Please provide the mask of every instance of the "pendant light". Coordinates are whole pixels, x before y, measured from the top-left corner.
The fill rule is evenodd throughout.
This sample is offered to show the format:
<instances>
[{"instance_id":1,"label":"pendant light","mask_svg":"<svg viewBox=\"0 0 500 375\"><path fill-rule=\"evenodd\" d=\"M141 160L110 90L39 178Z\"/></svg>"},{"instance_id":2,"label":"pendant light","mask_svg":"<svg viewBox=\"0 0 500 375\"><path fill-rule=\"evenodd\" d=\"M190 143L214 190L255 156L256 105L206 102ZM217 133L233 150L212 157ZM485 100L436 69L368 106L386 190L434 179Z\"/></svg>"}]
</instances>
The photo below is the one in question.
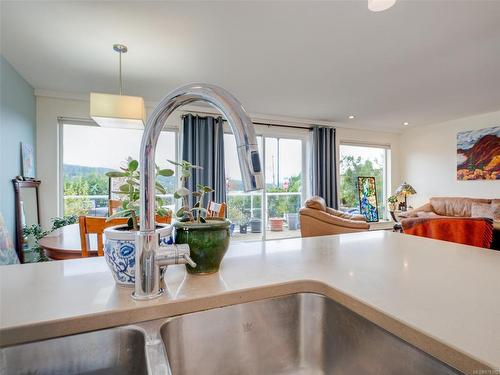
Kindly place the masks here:
<instances>
[{"instance_id":1,"label":"pendant light","mask_svg":"<svg viewBox=\"0 0 500 375\"><path fill-rule=\"evenodd\" d=\"M384 11L392 7L396 2L396 0L368 0L368 9L374 12L377 12Z\"/></svg>"},{"instance_id":2,"label":"pendant light","mask_svg":"<svg viewBox=\"0 0 500 375\"><path fill-rule=\"evenodd\" d=\"M124 45L116 44L112 46L114 50L119 53L119 85L120 91L118 95L91 92L90 97L90 116L96 123L102 127L113 128L144 129L145 117L145 112L144 101L142 97L122 95L123 84L122 81L122 54L127 52L128 48Z\"/></svg>"}]
</instances>

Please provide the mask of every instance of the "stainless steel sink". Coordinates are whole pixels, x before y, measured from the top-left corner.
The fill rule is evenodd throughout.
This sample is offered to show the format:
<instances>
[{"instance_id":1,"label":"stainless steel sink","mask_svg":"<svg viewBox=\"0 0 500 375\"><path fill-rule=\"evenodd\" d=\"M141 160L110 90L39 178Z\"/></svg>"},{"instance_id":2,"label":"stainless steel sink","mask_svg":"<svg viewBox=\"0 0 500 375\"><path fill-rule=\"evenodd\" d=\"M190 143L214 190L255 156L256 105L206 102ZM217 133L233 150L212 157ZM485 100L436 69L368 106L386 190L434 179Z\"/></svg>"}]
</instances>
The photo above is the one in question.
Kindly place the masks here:
<instances>
[{"instance_id":1,"label":"stainless steel sink","mask_svg":"<svg viewBox=\"0 0 500 375\"><path fill-rule=\"evenodd\" d=\"M263 375L267 374L392 375L416 375L461 374L455 370L391 334L335 302L320 295L303 293L193 313L171 318L165 318L129 326L103 330L8 347L0 348L0 375L22 374L57 375L87 374L182 375Z\"/></svg>"},{"instance_id":2,"label":"stainless steel sink","mask_svg":"<svg viewBox=\"0 0 500 375\"><path fill-rule=\"evenodd\" d=\"M145 336L139 329L127 328L117 328L69 336L13 346L0 349L0 374L4 375L16 374L59 375L82 374L117 374L124 375L133 374L137 375L148 374L145 351Z\"/></svg>"},{"instance_id":3,"label":"stainless steel sink","mask_svg":"<svg viewBox=\"0 0 500 375\"><path fill-rule=\"evenodd\" d=\"M297 294L288 296L232 306L179 316L171 319L160 328L173 375L210 374L224 375L265 374L347 374L419 375L456 374L460 373L335 302L317 294Z\"/></svg>"}]
</instances>

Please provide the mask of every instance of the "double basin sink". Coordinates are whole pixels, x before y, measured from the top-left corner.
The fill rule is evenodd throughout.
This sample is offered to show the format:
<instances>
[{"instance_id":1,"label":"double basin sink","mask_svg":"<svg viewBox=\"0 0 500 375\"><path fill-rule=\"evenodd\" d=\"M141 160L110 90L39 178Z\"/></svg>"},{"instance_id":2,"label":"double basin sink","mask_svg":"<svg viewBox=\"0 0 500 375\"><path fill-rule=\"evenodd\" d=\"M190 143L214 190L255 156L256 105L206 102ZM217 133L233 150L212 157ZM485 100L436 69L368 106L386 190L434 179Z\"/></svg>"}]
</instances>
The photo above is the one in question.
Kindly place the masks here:
<instances>
[{"instance_id":1,"label":"double basin sink","mask_svg":"<svg viewBox=\"0 0 500 375\"><path fill-rule=\"evenodd\" d=\"M395 374L416 375L457 374L461 373L395 336L332 300L318 294L302 293L230 306L132 325L23 344L0 349L0 375L20 374L55 375L84 374L157 375L161 374L186 375L196 374L237 375L292 374L296 375L337 374Z\"/></svg>"}]
</instances>

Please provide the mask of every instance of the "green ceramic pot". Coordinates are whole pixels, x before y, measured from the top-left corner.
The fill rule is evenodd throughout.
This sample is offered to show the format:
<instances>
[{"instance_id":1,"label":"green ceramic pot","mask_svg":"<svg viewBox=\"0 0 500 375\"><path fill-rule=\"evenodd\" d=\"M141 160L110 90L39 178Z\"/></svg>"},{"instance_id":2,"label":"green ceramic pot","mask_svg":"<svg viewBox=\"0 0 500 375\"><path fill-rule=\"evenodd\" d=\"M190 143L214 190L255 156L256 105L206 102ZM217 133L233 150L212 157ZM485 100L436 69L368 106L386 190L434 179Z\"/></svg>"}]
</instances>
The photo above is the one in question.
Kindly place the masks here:
<instances>
[{"instance_id":1,"label":"green ceramic pot","mask_svg":"<svg viewBox=\"0 0 500 375\"><path fill-rule=\"evenodd\" d=\"M218 272L220 264L228 248L230 240L230 236L229 227L231 223L229 220L209 220L205 223L176 222L174 225L175 231L175 244L188 244L190 248L191 257L197 265L194 269L186 264L187 271L192 274L208 274Z\"/></svg>"}]
</instances>

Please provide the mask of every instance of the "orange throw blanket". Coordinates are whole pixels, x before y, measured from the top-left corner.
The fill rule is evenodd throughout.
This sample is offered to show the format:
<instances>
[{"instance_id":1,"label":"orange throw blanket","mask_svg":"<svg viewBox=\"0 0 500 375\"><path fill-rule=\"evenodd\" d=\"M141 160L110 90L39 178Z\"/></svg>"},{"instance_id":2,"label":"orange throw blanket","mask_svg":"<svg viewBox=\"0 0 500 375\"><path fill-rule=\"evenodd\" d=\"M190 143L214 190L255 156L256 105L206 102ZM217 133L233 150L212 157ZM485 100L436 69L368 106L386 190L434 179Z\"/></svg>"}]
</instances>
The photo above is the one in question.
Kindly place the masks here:
<instances>
[{"instance_id":1,"label":"orange throw blanket","mask_svg":"<svg viewBox=\"0 0 500 375\"><path fill-rule=\"evenodd\" d=\"M469 245L486 248L490 248L493 236L493 227L492 220L484 218L458 218L446 217L444 218L409 218L401 221L403 232L408 234Z\"/></svg>"}]
</instances>

